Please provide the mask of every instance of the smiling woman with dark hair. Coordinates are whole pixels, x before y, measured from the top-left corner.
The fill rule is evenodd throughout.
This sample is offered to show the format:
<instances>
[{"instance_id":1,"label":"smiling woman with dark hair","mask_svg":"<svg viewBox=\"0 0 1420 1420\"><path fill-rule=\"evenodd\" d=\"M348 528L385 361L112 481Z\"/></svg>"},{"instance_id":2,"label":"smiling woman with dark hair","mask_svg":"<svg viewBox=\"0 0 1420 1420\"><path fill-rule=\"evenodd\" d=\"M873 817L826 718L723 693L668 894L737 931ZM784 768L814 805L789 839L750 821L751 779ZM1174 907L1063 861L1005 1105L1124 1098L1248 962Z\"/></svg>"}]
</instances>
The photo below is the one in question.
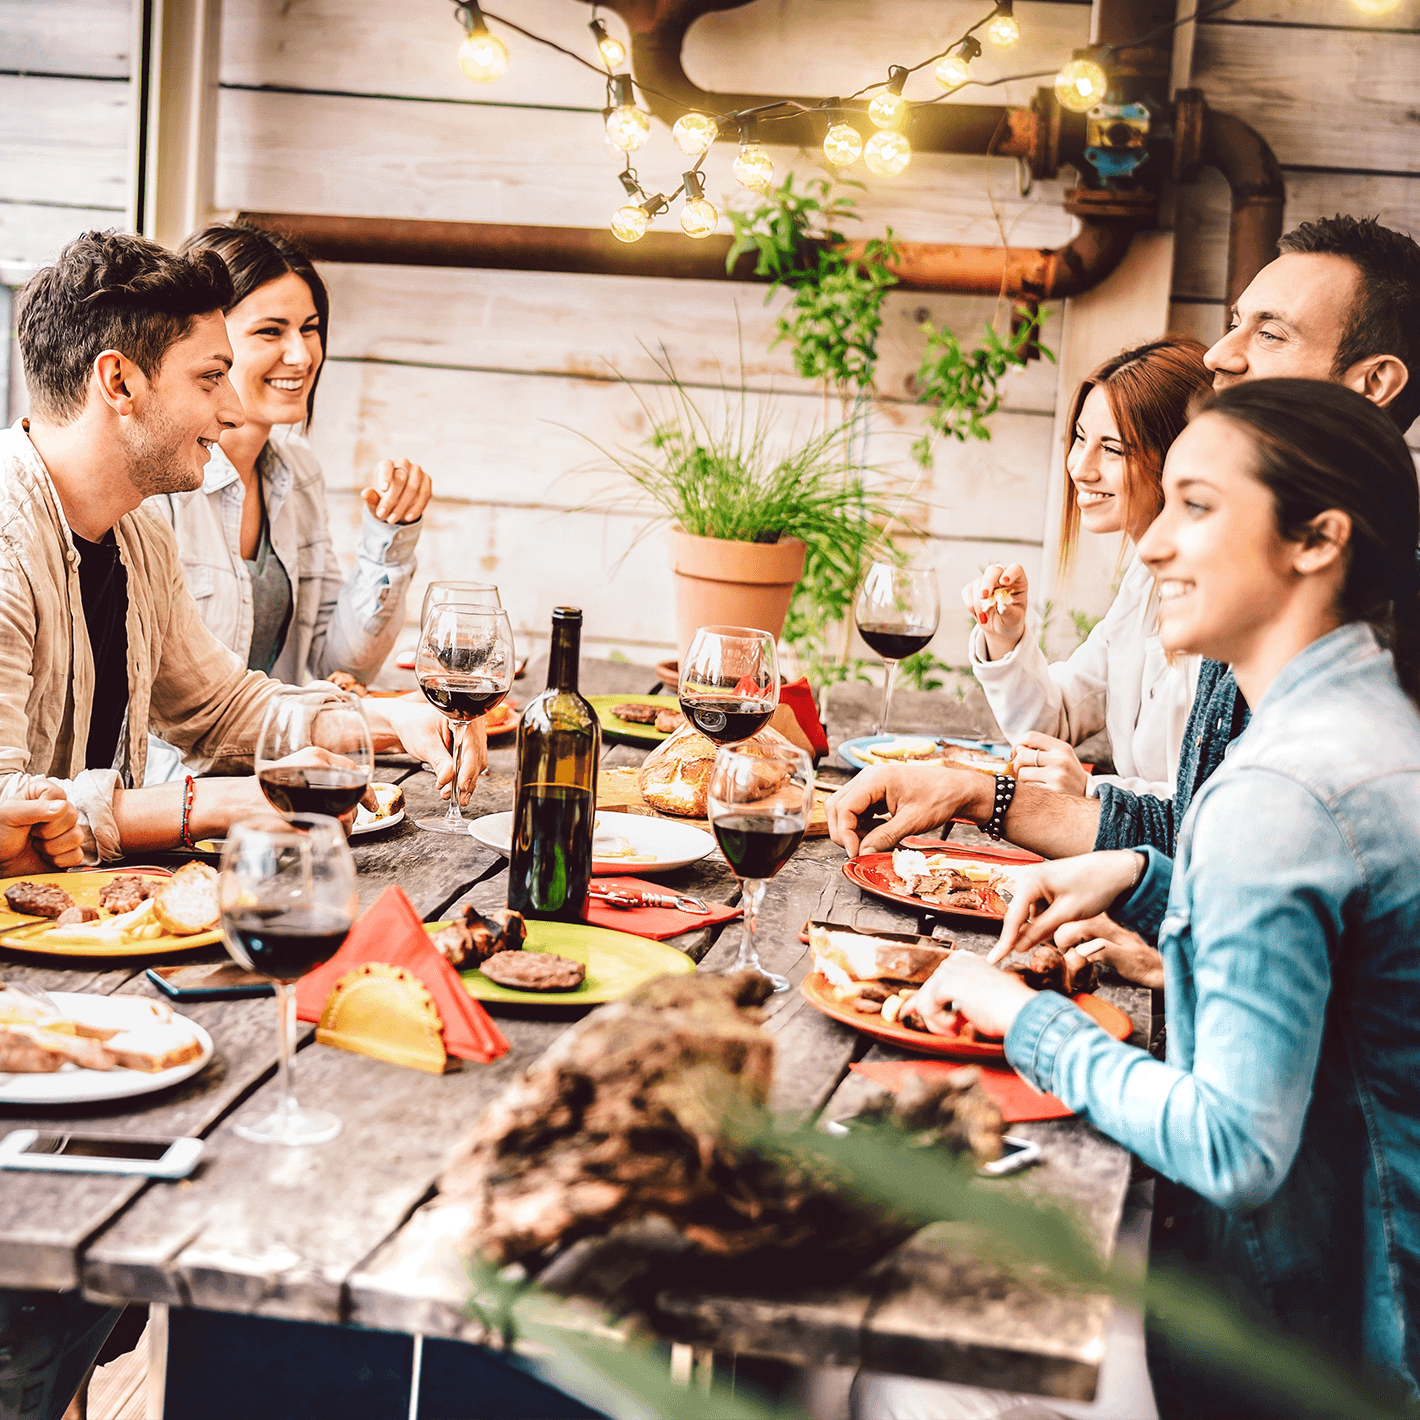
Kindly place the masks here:
<instances>
[{"instance_id":1,"label":"smiling woman with dark hair","mask_svg":"<svg viewBox=\"0 0 1420 1420\"><path fill-rule=\"evenodd\" d=\"M1394 423L1374 403L1335 383L1262 379L1220 392L1174 445L1165 470L1166 507L1140 542L1140 554L1160 583L1163 644L1230 663L1253 719L1191 804L1173 862L1154 849L1093 853L1022 872L993 960L1048 939L1060 926L1104 912L1159 939L1170 1012L1166 1063L1110 1039L1068 999L1037 992L968 953L955 953L915 998L928 1028L945 1029L943 1006L951 1001L984 1032L1003 1035L1009 1063L1159 1171L1153 1252L1207 1270L1244 1308L1398 1391L1413 1405L1420 1395L1420 859L1420 500L1413 461ZM1225 1393L1155 1325L1149 1361L1162 1417L1272 1416L1265 1396Z\"/></svg>"}]
</instances>

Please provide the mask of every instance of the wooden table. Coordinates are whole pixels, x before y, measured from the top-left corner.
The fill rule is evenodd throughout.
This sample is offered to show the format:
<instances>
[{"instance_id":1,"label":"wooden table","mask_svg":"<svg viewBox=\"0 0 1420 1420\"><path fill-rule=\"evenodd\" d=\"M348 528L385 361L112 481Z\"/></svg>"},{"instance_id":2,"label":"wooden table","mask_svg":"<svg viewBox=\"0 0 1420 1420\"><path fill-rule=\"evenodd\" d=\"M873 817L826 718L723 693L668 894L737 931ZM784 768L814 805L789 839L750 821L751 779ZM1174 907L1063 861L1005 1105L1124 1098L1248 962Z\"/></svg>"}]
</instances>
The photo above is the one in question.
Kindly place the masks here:
<instances>
[{"instance_id":1,"label":"wooden table","mask_svg":"<svg viewBox=\"0 0 1420 1420\"><path fill-rule=\"evenodd\" d=\"M265 1317L355 1325L480 1342L488 1338L463 1312L468 1283L451 1250L460 1216L431 1192L443 1167L499 1088L539 1055L569 1024L566 1009L499 1014L511 1051L499 1061L434 1078L335 1049L301 1048L295 1076L301 1102L339 1113L345 1128L336 1141L309 1149L277 1150L243 1141L231 1130L231 1115L269 1103L274 1093L275 1038L272 1002L266 999L184 1005L213 1036L217 1055L200 1076L157 1097L72 1109L56 1119L14 1109L0 1127L87 1126L110 1132L202 1134L208 1155L193 1178L176 1184L95 1175L5 1174L0 1193L0 1286L82 1290L91 1300L136 1300ZM1092 1394L1109 1306L1103 1297L1066 1296L1019 1282L919 1243L907 1244L889 1283L767 1304L753 1297L662 1296L657 1323L669 1336L722 1350L808 1364L832 1362L1078 1398ZM354 847L365 905L396 881L428 921L467 901L489 908L504 903L507 865L471 839L424 834L408 823ZM767 1026L779 1048L772 1107L798 1119L851 1114L865 1087L848 1069L855 1060L899 1058L898 1053L820 1015L794 989L770 1002ZM765 964L799 984L811 962L796 933L808 917L919 931L931 923L859 893L841 874L842 852L826 840L808 841L772 884L760 922ZM1129 1178L1129 1156L1075 1120L1015 1127L1046 1146L1032 1185L1072 1201L1103 1254L1111 1251ZM4 972L52 989L153 994L140 962L93 970L32 961L7 963ZM646 692L655 680L650 668L587 660L581 678L586 693ZM513 749L496 745L470 811L477 815L512 807ZM735 901L735 882L718 857L663 879L667 884L714 900ZM837 687L829 710L834 741L866 730L873 696L867 687ZM732 961L739 926L688 932L673 943L710 970ZM411 764L381 770L404 785L411 819L438 808L430 775ZM1102 991L1133 1017L1139 1042L1149 1033L1149 992L1117 987ZM902 697L904 728L942 705L939 697ZM985 952L992 935L951 930L958 945ZM640 752L614 746L605 763L636 763ZM541 686L541 665L521 684ZM956 734L978 726L944 722ZM825 783L845 777L825 767Z\"/></svg>"}]
</instances>

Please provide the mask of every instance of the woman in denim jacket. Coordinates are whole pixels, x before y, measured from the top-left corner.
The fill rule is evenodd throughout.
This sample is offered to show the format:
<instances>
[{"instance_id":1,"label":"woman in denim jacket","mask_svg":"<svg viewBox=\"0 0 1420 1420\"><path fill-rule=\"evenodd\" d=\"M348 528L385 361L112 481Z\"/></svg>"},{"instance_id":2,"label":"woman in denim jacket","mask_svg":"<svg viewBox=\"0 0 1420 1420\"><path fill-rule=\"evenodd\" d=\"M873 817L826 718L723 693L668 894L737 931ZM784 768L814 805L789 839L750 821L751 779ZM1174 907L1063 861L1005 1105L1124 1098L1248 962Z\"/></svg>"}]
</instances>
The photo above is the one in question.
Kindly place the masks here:
<instances>
[{"instance_id":1,"label":"woman in denim jacket","mask_svg":"<svg viewBox=\"0 0 1420 1420\"><path fill-rule=\"evenodd\" d=\"M384 461L361 496L365 503L355 569L344 578L332 546L322 470L300 429L309 421L326 349L329 303L325 286L306 254L277 234L238 224L215 224L189 237L182 251L213 250L223 258L233 278L235 297L225 316L235 359L230 378L243 406L247 423L224 434L209 462L201 490L152 498L148 505L173 524L187 585L208 628L250 667L296 685L344 671L361 683L374 678L392 648L402 623L405 597L416 567L415 550L431 488L427 473L407 460ZM176 752L156 741L150 743L149 781L171 777L178 769Z\"/></svg>"},{"instance_id":2,"label":"woman in denim jacket","mask_svg":"<svg viewBox=\"0 0 1420 1420\"><path fill-rule=\"evenodd\" d=\"M1253 719L1188 810L1172 863L1153 849L1093 854L1042 865L1024 875L991 960L1049 939L1059 927L1104 911L1159 940L1170 1012L1166 1063L1110 1038L1065 998L1031 989L968 953L955 953L916 998L925 1024L942 1030L950 1000L983 1030L1004 1035L1007 1058L1026 1079L1057 1096L1160 1173L1153 1254L1188 1261L1226 1288L1240 1307L1417 1403L1420 1368L1420 652L1420 501L1413 462L1394 424L1363 397L1335 384L1264 379L1217 394L1174 445L1165 470L1166 507L1139 545L1160 586L1164 645L1230 663ZM1161 1416L1301 1415L1207 1372L1152 1316L1149 1359Z\"/></svg>"}]
</instances>

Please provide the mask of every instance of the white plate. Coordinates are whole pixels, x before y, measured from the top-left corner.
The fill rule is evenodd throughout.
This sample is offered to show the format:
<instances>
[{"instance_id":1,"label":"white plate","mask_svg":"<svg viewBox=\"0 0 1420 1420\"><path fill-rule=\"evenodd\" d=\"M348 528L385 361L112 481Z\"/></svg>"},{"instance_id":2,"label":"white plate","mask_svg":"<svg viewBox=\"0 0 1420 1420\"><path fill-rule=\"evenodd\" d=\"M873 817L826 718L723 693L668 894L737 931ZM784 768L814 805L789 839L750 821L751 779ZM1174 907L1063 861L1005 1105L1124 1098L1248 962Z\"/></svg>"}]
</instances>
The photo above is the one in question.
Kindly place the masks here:
<instances>
[{"instance_id":1,"label":"white plate","mask_svg":"<svg viewBox=\"0 0 1420 1420\"><path fill-rule=\"evenodd\" d=\"M396 813L387 817L376 819L367 815L363 807L358 811L356 821L351 830L351 837L360 836L385 830L403 821L405 817L405 810L402 806Z\"/></svg>"},{"instance_id":2,"label":"white plate","mask_svg":"<svg viewBox=\"0 0 1420 1420\"><path fill-rule=\"evenodd\" d=\"M214 1048L210 1035L194 1021L174 1013L174 1020L183 1020L196 1035L202 1047L201 1056L171 1069L153 1073L123 1068L101 1071L86 1070L69 1063L54 1073L0 1073L0 1105L49 1105L95 1103L159 1091L189 1078L203 1069L213 1056ZM61 1011L70 1000L83 1000L83 993L49 992Z\"/></svg>"},{"instance_id":3,"label":"white plate","mask_svg":"<svg viewBox=\"0 0 1420 1420\"><path fill-rule=\"evenodd\" d=\"M681 868L702 859L717 848L713 837L705 831L661 818L599 810L595 816L598 827L595 840L592 872L599 875L651 873ZM488 815L470 822L470 832L477 842L506 857L510 853L513 815L509 812ZM617 837L626 839L635 851L646 856L606 858L595 857L595 841Z\"/></svg>"}]
</instances>

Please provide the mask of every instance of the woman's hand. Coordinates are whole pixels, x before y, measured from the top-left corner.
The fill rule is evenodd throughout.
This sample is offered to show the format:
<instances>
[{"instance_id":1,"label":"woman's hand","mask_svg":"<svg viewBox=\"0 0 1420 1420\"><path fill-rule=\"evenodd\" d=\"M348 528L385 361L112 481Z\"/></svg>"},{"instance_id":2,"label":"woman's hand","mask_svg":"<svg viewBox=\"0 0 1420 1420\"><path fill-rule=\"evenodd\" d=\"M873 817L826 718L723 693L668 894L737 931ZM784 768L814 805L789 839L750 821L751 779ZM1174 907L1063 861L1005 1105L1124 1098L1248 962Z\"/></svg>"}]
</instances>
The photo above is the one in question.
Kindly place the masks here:
<instances>
[{"instance_id":1,"label":"woman's hand","mask_svg":"<svg viewBox=\"0 0 1420 1420\"><path fill-rule=\"evenodd\" d=\"M397 746L429 765L435 775L437 785L442 791L452 778L453 764L449 746L449 721L428 703L418 691L408 695L364 701L376 752ZM486 733L481 719L461 727L461 756L459 770L459 802L467 804L487 763Z\"/></svg>"},{"instance_id":2,"label":"woman's hand","mask_svg":"<svg viewBox=\"0 0 1420 1420\"><path fill-rule=\"evenodd\" d=\"M485 717L480 717L457 728L456 732L461 734L459 766L460 790L459 805L466 807L488 762L487 734ZM447 768L438 776L437 783L441 798L448 798L451 792L449 782L452 776L452 759Z\"/></svg>"},{"instance_id":3,"label":"woman's hand","mask_svg":"<svg viewBox=\"0 0 1420 1420\"><path fill-rule=\"evenodd\" d=\"M82 861L82 837L78 825L78 813L60 786L32 779L22 792L0 802L0 876L17 876L79 865Z\"/></svg>"},{"instance_id":4,"label":"woman's hand","mask_svg":"<svg viewBox=\"0 0 1420 1420\"><path fill-rule=\"evenodd\" d=\"M1013 751L1012 760L1018 782L1035 784L1055 792L1084 797L1090 777L1081 764L1073 747L1065 741L1033 731L1025 735Z\"/></svg>"},{"instance_id":5,"label":"woman's hand","mask_svg":"<svg viewBox=\"0 0 1420 1420\"><path fill-rule=\"evenodd\" d=\"M403 524L418 521L432 497L432 481L420 466L407 459L382 461L378 467L373 486L363 488L360 495L376 519L392 524Z\"/></svg>"},{"instance_id":6,"label":"woman's hand","mask_svg":"<svg viewBox=\"0 0 1420 1420\"><path fill-rule=\"evenodd\" d=\"M982 629L989 658L993 661L1000 660L1015 648L1024 633L1028 590L1027 577L1021 564L990 564L980 576L962 588L963 601Z\"/></svg>"},{"instance_id":7,"label":"woman's hand","mask_svg":"<svg viewBox=\"0 0 1420 1420\"><path fill-rule=\"evenodd\" d=\"M903 838L915 833L937 829L956 816L963 816L979 822L990 819L994 796L994 779L975 771L942 767L876 766L864 771L826 800L827 823L832 841L846 848L849 856L888 850ZM858 818L879 803L884 803L892 818L859 839Z\"/></svg>"},{"instance_id":8,"label":"woman's hand","mask_svg":"<svg viewBox=\"0 0 1420 1420\"><path fill-rule=\"evenodd\" d=\"M949 1034L955 1029L950 1014L954 1006L984 1034L1004 1037L1009 1031L1018 1013L1037 993L1014 974L1001 971L965 949L958 948L942 963L919 991L905 1001L900 1014L915 1012L932 1033Z\"/></svg>"},{"instance_id":9,"label":"woman's hand","mask_svg":"<svg viewBox=\"0 0 1420 1420\"><path fill-rule=\"evenodd\" d=\"M1014 951L1026 952L1049 939L1064 925L1098 916L1137 881L1143 856L1131 850L1092 853L1033 866L1016 874L1016 891L1004 919L1000 940L987 956L989 962L998 962Z\"/></svg>"},{"instance_id":10,"label":"woman's hand","mask_svg":"<svg viewBox=\"0 0 1420 1420\"><path fill-rule=\"evenodd\" d=\"M1158 950L1150 946L1137 934L1115 923L1105 914L1084 921L1068 923L1055 931L1055 944L1062 951L1072 947L1082 956L1108 965L1127 981L1155 990L1164 990L1163 958Z\"/></svg>"}]
</instances>

